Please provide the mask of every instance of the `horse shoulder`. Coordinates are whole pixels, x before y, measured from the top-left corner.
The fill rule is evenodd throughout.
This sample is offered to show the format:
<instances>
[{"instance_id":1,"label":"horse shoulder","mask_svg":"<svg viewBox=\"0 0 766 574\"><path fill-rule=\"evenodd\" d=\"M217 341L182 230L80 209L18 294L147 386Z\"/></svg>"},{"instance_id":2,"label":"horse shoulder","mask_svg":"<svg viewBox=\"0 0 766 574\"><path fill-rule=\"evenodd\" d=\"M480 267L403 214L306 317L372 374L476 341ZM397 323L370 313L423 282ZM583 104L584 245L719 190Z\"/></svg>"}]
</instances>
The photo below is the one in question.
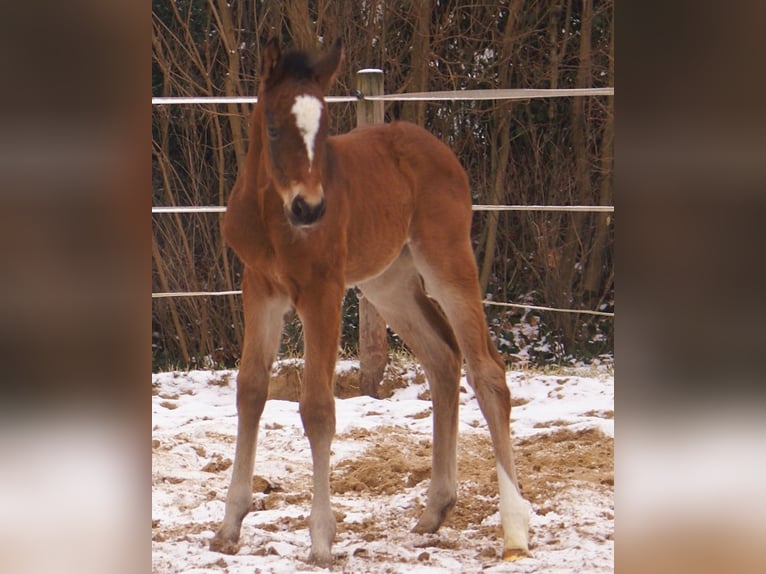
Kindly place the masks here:
<instances>
[{"instance_id":1,"label":"horse shoulder","mask_svg":"<svg viewBox=\"0 0 766 574\"><path fill-rule=\"evenodd\" d=\"M263 215L263 205L260 198L253 188L255 184L254 178L245 170L238 177L231 191L222 224L222 235L225 241L243 262L252 266L255 262L263 262L273 256L273 246L269 236Z\"/></svg>"}]
</instances>

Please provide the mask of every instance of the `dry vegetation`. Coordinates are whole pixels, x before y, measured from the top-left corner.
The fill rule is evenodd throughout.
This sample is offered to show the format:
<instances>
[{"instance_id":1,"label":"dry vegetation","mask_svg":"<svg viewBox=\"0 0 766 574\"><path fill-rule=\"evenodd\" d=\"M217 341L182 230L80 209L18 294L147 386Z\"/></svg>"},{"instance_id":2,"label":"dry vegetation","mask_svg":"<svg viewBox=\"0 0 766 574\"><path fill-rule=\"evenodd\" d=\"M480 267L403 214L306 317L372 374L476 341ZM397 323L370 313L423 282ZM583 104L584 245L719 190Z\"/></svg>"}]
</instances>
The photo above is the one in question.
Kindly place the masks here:
<instances>
[{"instance_id":1,"label":"dry vegetation","mask_svg":"<svg viewBox=\"0 0 766 574\"><path fill-rule=\"evenodd\" d=\"M300 1L226 2L222 0L153 0L153 96L224 95L255 95L261 46L269 35L278 34L286 45L314 48L338 36L346 42L346 61L332 93L349 95L354 89L354 74L360 68L377 67L384 69L386 93L483 88L601 87L614 85L613 1L579 0L481 2L426 1L412 2ZM452 147L469 173L477 204L613 204L613 97L542 99L520 102L389 103L386 107L386 119L407 119L425 126ZM496 300L588 309L613 307L613 215L525 212L521 213L477 213L474 218L474 244L483 287ZM246 150L247 105L158 106L153 109L153 204L158 205L224 205ZM218 215L161 215L153 216L153 291L228 290L239 288L239 263L221 241ZM153 309L153 352L155 367L192 365L204 356L221 365L234 365L239 354L242 326L240 299L235 297L154 300ZM548 336L539 357L588 356L612 350L612 319L601 320L585 315L551 313L534 316ZM488 308L496 336L509 340L508 331L523 318L520 312ZM349 131L355 123L353 104L335 104L331 106L333 132ZM355 344L355 296L348 298L343 345L353 351ZM299 324L288 324L288 351L298 351ZM514 352L519 345L509 341L505 352Z\"/></svg>"}]
</instances>

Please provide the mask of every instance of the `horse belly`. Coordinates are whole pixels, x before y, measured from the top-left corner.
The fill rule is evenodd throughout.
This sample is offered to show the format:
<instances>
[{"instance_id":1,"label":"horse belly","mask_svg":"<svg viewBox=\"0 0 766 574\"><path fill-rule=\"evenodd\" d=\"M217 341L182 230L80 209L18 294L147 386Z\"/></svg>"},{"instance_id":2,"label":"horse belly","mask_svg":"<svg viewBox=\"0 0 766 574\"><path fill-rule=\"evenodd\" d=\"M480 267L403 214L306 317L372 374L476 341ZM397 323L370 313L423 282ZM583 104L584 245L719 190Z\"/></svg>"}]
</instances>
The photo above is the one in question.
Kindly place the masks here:
<instances>
[{"instance_id":1,"label":"horse belly","mask_svg":"<svg viewBox=\"0 0 766 574\"><path fill-rule=\"evenodd\" d=\"M380 255L372 259L365 259L349 260L346 269L345 278L345 282L347 286L351 287L382 274L393 262L401 252L404 242L395 250L389 251L384 255Z\"/></svg>"}]
</instances>

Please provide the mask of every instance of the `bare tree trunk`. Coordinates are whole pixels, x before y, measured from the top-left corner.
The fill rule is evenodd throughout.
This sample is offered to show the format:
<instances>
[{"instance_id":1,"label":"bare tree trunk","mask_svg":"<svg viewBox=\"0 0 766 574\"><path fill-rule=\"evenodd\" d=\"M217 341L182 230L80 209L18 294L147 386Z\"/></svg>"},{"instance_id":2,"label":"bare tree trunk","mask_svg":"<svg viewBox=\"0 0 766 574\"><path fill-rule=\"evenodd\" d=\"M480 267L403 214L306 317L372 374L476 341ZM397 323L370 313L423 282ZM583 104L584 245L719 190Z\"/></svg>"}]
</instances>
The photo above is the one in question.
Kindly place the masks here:
<instances>
[{"instance_id":1,"label":"bare tree trunk","mask_svg":"<svg viewBox=\"0 0 766 574\"><path fill-rule=\"evenodd\" d=\"M310 18L308 0L290 0L285 3L286 16L289 23L294 43L298 48L305 49L313 49L317 47L317 40L314 28Z\"/></svg>"},{"instance_id":2,"label":"bare tree trunk","mask_svg":"<svg viewBox=\"0 0 766 574\"><path fill-rule=\"evenodd\" d=\"M217 153L218 201L218 205L225 205L227 188L225 175L226 169L223 135L218 115L213 118L211 131L214 135L213 139ZM223 270L223 277L227 291L233 291L234 287L229 252L224 241L221 240L220 258L222 262ZM243 336L241 321L237 316L237 302L234 295L228 295L227 299L230 311L231 323L234 327L235 336L237 341L241 341ZM223 213L218 216L218 230L220 230L223 220Z\"/></svg>"},{"instance_id":3,"label":"bare tree trunk","mask_svg":"<svg viewBox=\"0 0 766 574\"><path fill-rule=\"evenodd\" d=\"M572 122L574 150L576 157L576 175L577 193L581 202L585 204L589 203L592 199L590 179L590 155L587 146L587 118L586 109L590 102L590 98L576 97L573 101L573 107ZM583 0L583 11L581 17L581 24L578 69L576 79L576 87L581 88L589 87L591 83L591 42L592 20L592 0Z\"/></svg>"},{"instance_id":4,"label":"bare tree trunk","mask_svg":"<svg viewBox=\"0 0 766 574\"><path fill-rule=\"evenodd\" d=\"M500 140L496 148L495 177L488 204L495 205L500 204L505 195L506 177L510 153L510 136L509 121L511 105L501 106L496 113L502 115L499 121L495 141ZM487 213L486 238L484 245L484 254L479 277L482 294L486 294L493 263L495 258L499 216L498 211L491 211Z\"/></svg>"},{"instance_id":5,"label":"bare tree trunk","mask_svg":"<svg viewBox=\"0 0 766 574\"><path fill-rule=\"evenodd\" d=\"M505 195L505 186L510 150L510 124L511 104L499 106L494 114L500 118L497 124L497 130L493 135L493 141L499 141L496 158L494 183L489 200L489 204L498 204ZM502 56L499 77L501 87L505 88L510 87L511 73L511 65L517 20L524 0L514 0L510 6L502 37ZM490 274L495 255L499 217L497 212L492 211L488 213L486 241L484 245L484 256L480 272L480 284L483 295L487 291Z\"/></svg>"},{"instance_id":6,"label":"bare tree trunk","mask_svg":"<svg viewBox=\"0 0 766 574\"><path fill-rule=\"evenodd\" d=\"M595 232L590 256L584 278L584 290L587 297L595 299L602 290L602 278L608 230L611 219L611 214L597 214L595 221ZM613 200L612 187L613 157L614 105L614 96L609 96L607 102L606 119L604 129L601 149L600 168L601 175L599 199L601 205L611 205ZM610 50L610 56L608 80L608 85L613 85L614 73L614 44L612 40ZM611 33L614 34L614 22L612 18Z\"/></svg>"},{"instance_id":7,"label":"bare tree trunk","mask_svg":"<svg viewBox=\"0 0 766 574\"><path fill-rule=\"evenodd\" d=\"M577 201L584 206L592 202L592 191L590 177L590 155L587 143L586 107L590 99L576 96L572 103L572 137L575 159L575 192ZM582 245L587 244L587 238L583 238L588 218L584 215L576 214L572 216L562 259L564 285L571 295L578 253L583 253ZM576 87L581 88L588 87L591 82L591 44L592 0L583 0L583 10L581 16L581 23L578 68L576 79ZM569 301L561 301L568 305Z\"/></svg>"},{"instance_id":8,"label":"bare tree trunk","mask_svg":"<svg viewBox=\"0 0 766 574\"><path fill-rule=\"evenodd\" d=\"M563 52L559 50L559 44L557 40L560 32L560 26L559 21L563 0L557 2L551 7L551 11L548 30L550 49L549 88L554 89L558 88L560 69L560 57ZM553 123L557 107L553 101L547 106L548 122ZM551 132L550 137L554 137Z\"/></svg>"},{"instance_id":9,"label":"bare tree trunk","mask_svg":"<svg viewBox=\"0 0 766 574\"><path fill-rule=\"evenodd\" d=\"M554 89L558 88L560 57L560 53L557 39L559 35L560 26L559 21L563 1L559 0L551 6L548 28L548 40L550 47L550 75L549 88ZM549 119L552 119L552 114L555 106L548 106L549 115Z\"/></svg>"},{"instance_id":10,"label":"bare tree trunk","mask_svg":"<svg viewBox=\"0 0 766 574\"><path fill-rule=\"evenodd\" d=\"M239 52L238 35L234 29L230 7L225 0L217 0L218 8L217 13L213 4L213 0L209 0L210 7L216 18L220 32L228 57L228 71L225 77L224 88L227 96L241 96L239 78L240 71L239 64ZM246 151L242 126L242 115L236 103L227 104L228 117L232 134L238 170L243 170Z\"/></svg>"},{"instance_id":11,"label":"bare tree trunk","mask_svg":"<svg viewBox=\"0 0 766 574\"><path fill-rule=\"evenodd\" d=\"M575 301L575 281L577 271L585 256L589 232L587 225L589 220L586 214L571 214L558 264L553 271L557 279L552 289L547 289L555 305L561 307L570 307ZM575 159L575 171L574 175L575 197L571 199L580 204L586 205L592 202L592 192L590 180L590 155L587 142L586 108L589 98L575 97L572 102L572 141ZM591 44L592 0L583 0L581 18L580 39L576 80L576 87L588 87L591 80ZM563 340L571 344L575 341L576 326L579 320L579 314L558 315L555 320L563 334Z\"/></svg>"},{"instance_id":12,"label":"bare tree trunk","mask_svg":"<svg viewBox=\"0 0 766 574\"><path fill-rule=\"evenodd\" d=\"M415 21L412 48L410 55L411 69L410 76L411 80L410 84L411 90L416 92L427 91L428 87L428 74L430 55L430 32L431 10L431 0L416 0L414 4ZM402 118L422 126L425 126L425 101L415 101L413 102L405 102L402 108Z\"/></svg>"},{"instance_id":13,"label":"bare tree trunk","mask_svg":"<svg viewBox=\"0 0 766 574\"><path fill-rule=\"evenodd\" d=\"M378 64L381 69L386 58L386 44L388 27L387 27L389 16L389 9L386 4L385 0L381 0L375 4L374 10L379 10L381 15L380 20L380 28L378 54Z\"/></svg>"},{"instance_id":14,"label":"bare tree trunk","mask_svg":"<svg viewBox=\"0 0 766 574\"><path fill-rule=\"evenodd\" d=\"M181 328L181 325L176 308L175 300L171 298L168 302L171 318L177 337L176 337L182 357L186 364L190 364L190 357L186 343L184 332ZM162 290L168 292L169 288L163 260L158 249L154 235L152 237L152 254Z\"/></svg>"}]
</instances>

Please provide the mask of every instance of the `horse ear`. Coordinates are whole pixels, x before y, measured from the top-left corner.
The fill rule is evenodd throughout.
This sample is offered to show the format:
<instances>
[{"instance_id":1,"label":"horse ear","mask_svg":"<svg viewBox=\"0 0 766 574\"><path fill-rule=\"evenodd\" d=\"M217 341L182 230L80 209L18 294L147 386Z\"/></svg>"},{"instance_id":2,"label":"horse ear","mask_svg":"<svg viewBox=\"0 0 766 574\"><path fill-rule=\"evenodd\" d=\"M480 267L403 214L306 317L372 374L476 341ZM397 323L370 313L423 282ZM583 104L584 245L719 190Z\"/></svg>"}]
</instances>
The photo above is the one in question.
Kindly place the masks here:
<instances>
[{"instance_id":1,"label":"horse ear","mask_svg":"<svg viewBox=\"0 0 766 574\"><path fill-rule=\"evenodd\" d=\"M281 52L278 39L275 37L271 37L265 45L262 58L261 69L261 82L266 82L276 69L281 57Z\"/></svg>"},{"instance_id":2,"label":"horse ear","mask_svg":"<svg viewBox=\"0 0 766 574\"><path fill-rule=\"evenodd\" d=\"M314 75L315 79L320 85L325 93L336 77L339 70L340 64L343 58L343 42L342 38L338 38L334 43L330 51L317 62L314 67Z\"/></svg>"}]
</instances>

